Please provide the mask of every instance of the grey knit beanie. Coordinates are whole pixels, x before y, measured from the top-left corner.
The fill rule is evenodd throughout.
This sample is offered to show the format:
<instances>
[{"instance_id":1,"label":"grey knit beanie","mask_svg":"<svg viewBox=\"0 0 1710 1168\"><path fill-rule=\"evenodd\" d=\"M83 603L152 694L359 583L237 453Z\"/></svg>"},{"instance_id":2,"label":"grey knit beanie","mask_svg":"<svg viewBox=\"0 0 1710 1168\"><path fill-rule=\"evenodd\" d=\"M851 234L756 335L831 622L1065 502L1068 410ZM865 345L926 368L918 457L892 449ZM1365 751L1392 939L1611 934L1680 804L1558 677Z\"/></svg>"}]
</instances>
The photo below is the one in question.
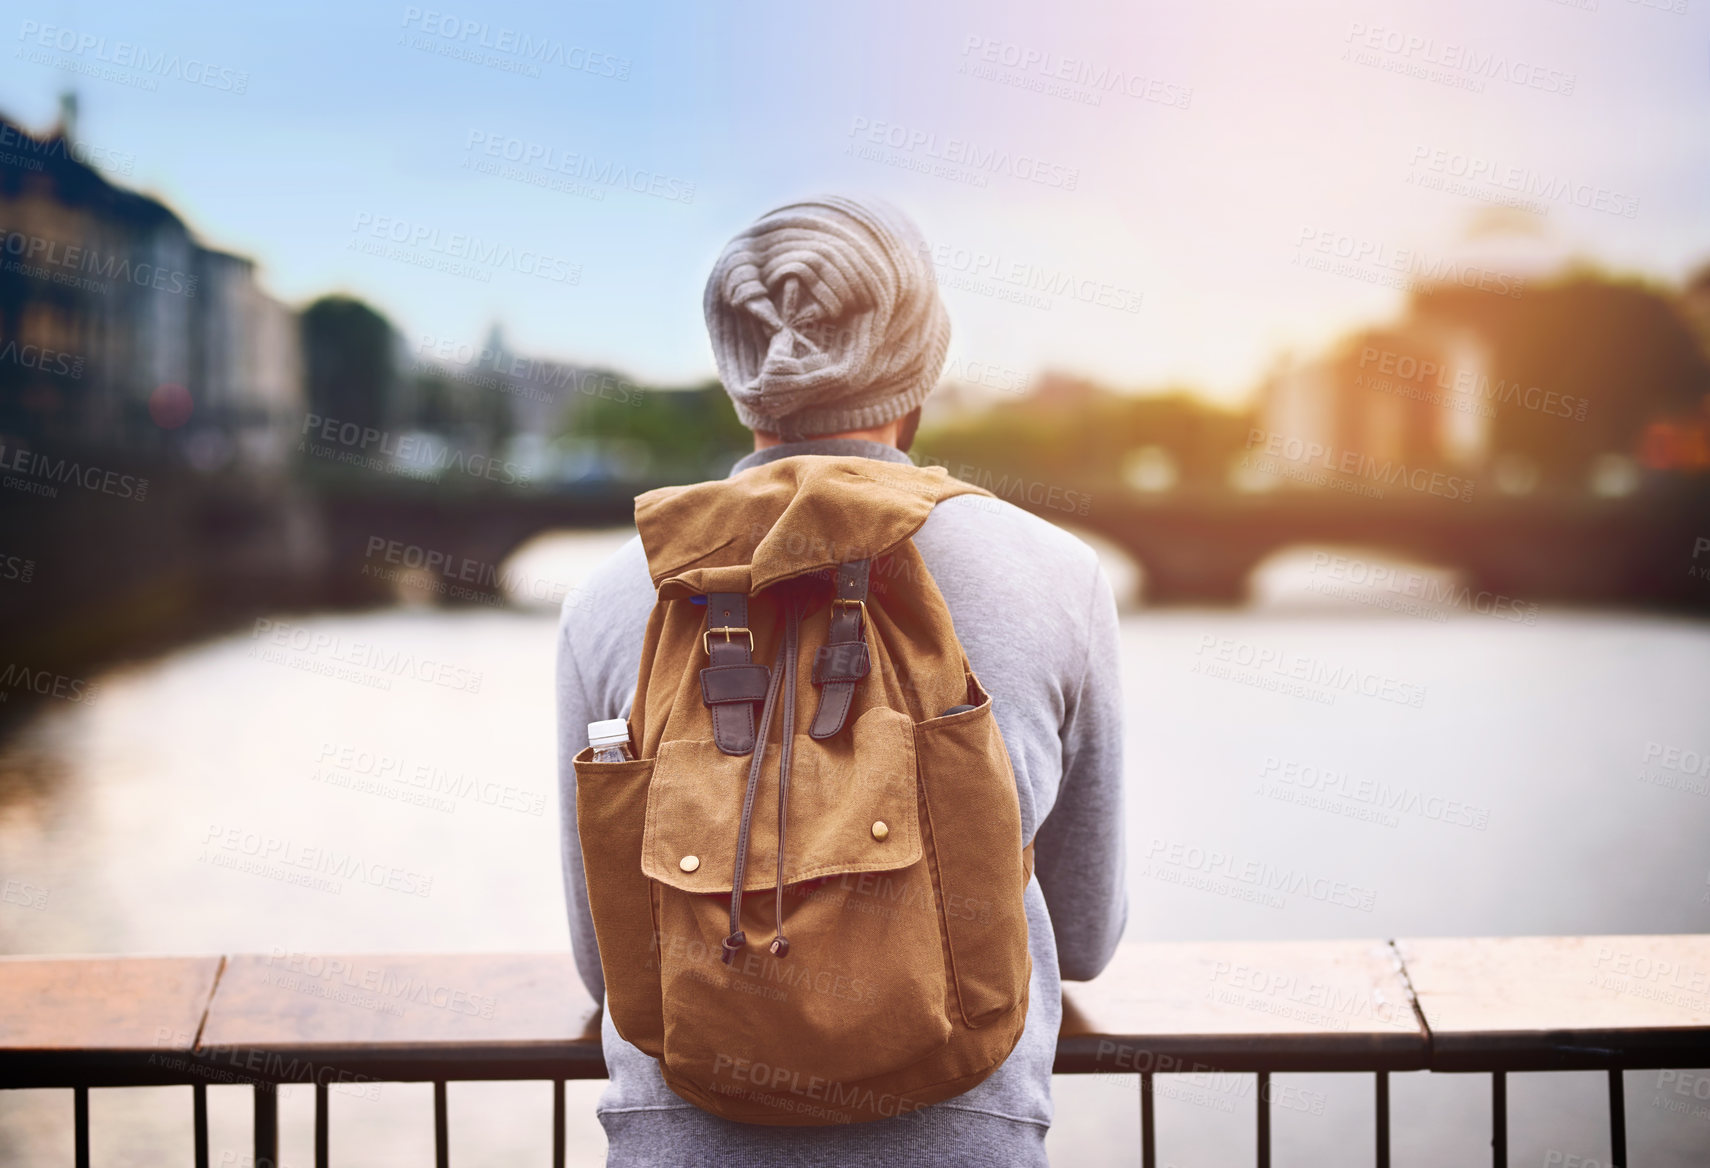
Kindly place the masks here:
<instances>
[{"instance_id":1,"label":"grey knit beanie","mask_svg":"<svg viewBox=\"0 0 1710 1168\"><path fill-rule=\"evenodd\" d=\"M951 333L923 237L908 216L883 201L829 196L788 204L769 212L730 241L716 262L705 289L704 311L720 378L743 425L791 440L881 425L918 407L941 376Z\"/></svg>"}]
</instances>

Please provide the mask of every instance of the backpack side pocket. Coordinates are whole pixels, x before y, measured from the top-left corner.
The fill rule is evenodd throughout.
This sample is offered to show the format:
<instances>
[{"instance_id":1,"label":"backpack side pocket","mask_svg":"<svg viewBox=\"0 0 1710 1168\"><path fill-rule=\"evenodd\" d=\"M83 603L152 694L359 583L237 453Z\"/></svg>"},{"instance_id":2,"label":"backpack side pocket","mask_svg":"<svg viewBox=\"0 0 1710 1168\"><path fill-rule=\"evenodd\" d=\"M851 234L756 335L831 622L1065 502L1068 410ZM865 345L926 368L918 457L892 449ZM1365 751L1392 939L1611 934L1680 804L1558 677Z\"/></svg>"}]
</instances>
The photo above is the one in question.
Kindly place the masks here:
<instances>
[{"instance_id":1,"label":"backpack side pocket","mask_svg":"<svg viewBox=\"0 0 1710 1168\"><path fill-rule=\"evenodd\" d=\"M964 1023L977 1029L1007 1015L1025 1000L1030 968L1024 900L1024 875L1019 804L1012 769L986 693L972 674L966 675L972 709L915 724L916 752L930 835L929 847L956 991Z\"/></svg>"},{"instance_id":2,"label":"backpack side pocket","mask_svg":"<svg viewBox=\"0 0 1710 1168\"><path fill-rule=\"evenodd\" d=\"M657 1059L663 1052L663 1024L660 987L660 965L652 883L642 872L642 849L647 816L647 797L656 760L650 759L611 763L592 762L592 748L586 748L573 759L577 782L577 828L583 851L584 873L606 987L606 1007L620 1036Z\"/></svg>"}]
</instances>

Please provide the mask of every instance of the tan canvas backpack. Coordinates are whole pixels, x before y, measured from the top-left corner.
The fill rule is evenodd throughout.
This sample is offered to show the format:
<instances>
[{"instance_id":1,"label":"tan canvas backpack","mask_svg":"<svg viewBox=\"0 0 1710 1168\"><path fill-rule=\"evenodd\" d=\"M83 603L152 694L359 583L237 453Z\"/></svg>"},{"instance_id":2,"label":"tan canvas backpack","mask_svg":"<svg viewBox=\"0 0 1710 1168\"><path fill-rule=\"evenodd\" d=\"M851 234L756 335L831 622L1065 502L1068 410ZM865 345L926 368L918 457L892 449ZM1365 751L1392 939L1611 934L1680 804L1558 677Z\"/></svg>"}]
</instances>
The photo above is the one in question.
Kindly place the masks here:
<instances>
[{"instance_id":1,"label":"tan canvas backpack","mask_svg":"<svg viewBox=\"0 0 1710 1168\"><path fill-rule=\"evenodd\" d=\"M800 456L776 460L721 481L653 491L636 499L636 519L658 597L647 627L629 727L637 761L593 763L588 749L576 757L578 827L611 1018L620 1035L659 1061L665 1082L681 1097L725 1118L763 1125L825 1125L897 1116L969 1090L1003 1063L1024 1029L1030 968L1022 893L1031 873L1032 845L1024 846L1014 776L986 693L970 669L944 601L910 538L940 499L984 491L932 469L852 457Z\"/></svg>"}]
</instances>

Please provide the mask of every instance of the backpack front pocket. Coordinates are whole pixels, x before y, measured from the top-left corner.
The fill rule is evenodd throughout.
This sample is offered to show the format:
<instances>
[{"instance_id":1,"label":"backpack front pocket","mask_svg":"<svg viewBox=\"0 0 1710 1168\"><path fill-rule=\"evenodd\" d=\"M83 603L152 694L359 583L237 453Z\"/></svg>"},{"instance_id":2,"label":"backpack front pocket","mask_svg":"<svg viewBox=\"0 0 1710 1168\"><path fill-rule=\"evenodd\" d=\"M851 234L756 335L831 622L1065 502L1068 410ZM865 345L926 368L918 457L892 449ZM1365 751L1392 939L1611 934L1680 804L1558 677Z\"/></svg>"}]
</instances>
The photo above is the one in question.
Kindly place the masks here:
<instances>
[{"instance_id":1,"label":"backpack front pocket","mask_svg":"<svg viewBox=\"0 0 1710 1168\"><path fill-rule=\"evenodd\" d=\"M767 947L778 924L776 743L768 744L754 809L740 925L748 940L728 964L721 957L729 922L736 835L749 759L722 754L711 740L674 740L661 744L650 797L643 867L656 886L667 1075L755 1106L789 1109L798 1092L854 1082L908 1066L946 1044L951 1033L937 903L922 848L911 720L902 713L877 706L864 712L840 739L824 745L801 733L794 738L784 862L783 929L790 942L786 956L774 956Z\"/></svg>"}]
</instances>

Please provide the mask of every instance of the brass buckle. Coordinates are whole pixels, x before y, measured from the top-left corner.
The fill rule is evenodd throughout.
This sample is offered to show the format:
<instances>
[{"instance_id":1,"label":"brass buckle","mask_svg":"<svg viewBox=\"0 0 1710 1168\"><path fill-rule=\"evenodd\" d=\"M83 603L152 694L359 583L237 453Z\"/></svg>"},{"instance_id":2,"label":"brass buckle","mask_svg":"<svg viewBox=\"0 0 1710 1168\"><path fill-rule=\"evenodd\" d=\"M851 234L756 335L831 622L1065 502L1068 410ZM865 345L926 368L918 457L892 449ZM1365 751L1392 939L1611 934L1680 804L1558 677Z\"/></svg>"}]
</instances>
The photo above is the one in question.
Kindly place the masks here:
<instances>
[{"instance_id":1,"label":"brass buckle","mask_svg":"<svg viewBox=\"0 0 1710 1168\"><path fill-rule=\"evenodd\" d=\"M749 628L736 626L722 626L707 629L703 633L703 647L706 653L710 658L710 635L717 633L722 633L727 644L731 639L733 634L741 633L747 635L749 642L749 650L751 654L754 646L753 634Z\"/></svg>"},{"instance_id":2,"label":"brass buckle","mask_svg":"<svg viewBox=\"0 0 1710 1168\"><path fill-rule=\"evenodd\" d=\"M854 607L859 608L861 615L860 627L865 625L868 621L868 615L864 600L833 597L830 604L834 607Z\"/></svg>"}]
</instances>

